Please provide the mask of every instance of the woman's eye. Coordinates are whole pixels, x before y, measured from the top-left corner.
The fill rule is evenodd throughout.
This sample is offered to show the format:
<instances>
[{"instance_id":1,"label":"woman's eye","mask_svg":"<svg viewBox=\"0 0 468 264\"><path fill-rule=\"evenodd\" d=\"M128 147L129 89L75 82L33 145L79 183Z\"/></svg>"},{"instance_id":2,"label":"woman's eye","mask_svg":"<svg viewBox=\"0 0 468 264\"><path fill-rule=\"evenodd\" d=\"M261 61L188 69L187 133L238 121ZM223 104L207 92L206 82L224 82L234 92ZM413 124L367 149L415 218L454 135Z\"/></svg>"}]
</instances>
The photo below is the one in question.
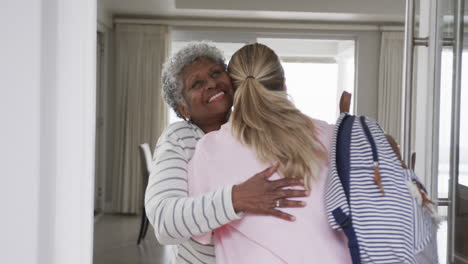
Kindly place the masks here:
<instances>
[{"instance_id":1,"label":"woman's eye","mask_svg":"<svg viewBox=\"0 0 468 264\"><path fill-rule=\"evenodd\" d=\"M221 71L215 71L212 73L212 77L214 78L218 77L221 73Z\"/></svg>"},{"instance_id":2,"label":"woman's eye","mask_svg":"<svg viewBox=\"0 0 468 264\"><path fill-rule=\"evenodd\" d=\"M192 86L192 88L196 88L200 86L202 83L202 81L198 80L199 81L195 81Z\"/></svg>"}]
</instances>

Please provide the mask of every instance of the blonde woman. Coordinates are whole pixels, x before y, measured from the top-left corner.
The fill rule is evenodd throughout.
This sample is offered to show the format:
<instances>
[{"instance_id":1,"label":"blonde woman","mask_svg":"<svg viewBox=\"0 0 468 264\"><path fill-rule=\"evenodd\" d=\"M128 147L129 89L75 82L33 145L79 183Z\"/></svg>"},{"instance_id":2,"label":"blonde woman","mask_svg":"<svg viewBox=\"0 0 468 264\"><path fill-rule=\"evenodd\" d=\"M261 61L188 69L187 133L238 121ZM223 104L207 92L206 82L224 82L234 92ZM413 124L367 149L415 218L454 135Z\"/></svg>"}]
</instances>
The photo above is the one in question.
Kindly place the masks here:
<instances>
[{"instance_id":1,"label":"blonde woman","mask_svg":"<svg viewBox=\"0 0 468 264\"><path fill-rule=\"evenodd\" d=\"M163 94L167 103L183 121L173 123L168 126L159 138L154 155L155 170L150 175L145 197L145 210L160 244L178 246L176 263L208 264L215 263L214 245L201 245L190 237L208 232L225 224L240 218L239 212L269 215L290 221L293 216L269 207L276 197L283 196L283 187L303 185L296 179L283 179L270 182L269 177L276 170L273 168L257 173L239 185L228 184L194 197L187 196L188 192L187 177L188 164L194 152L197 141L207 133L218 129L227 122L233 101L233 89L221 51L214 46L203 42L194 42L185 46L167 60L163 70ZM288 198L305 197L305 190L297 190L289 194Z\"/></svg>"},{"instance_id":2,"label":"blonde woman","mask_svg":"<svg viewBox=\"0 0 468 264\"><path fill-rule=\"evenodd\" d=\"M287 98L285 90L285 81L283 69L277 55L267 46L258 43L245 46L234 54L228 66L228 72L235 90L233 108L229 121L217 131L209 133L199 141L194 155L189 165L188 183L190 195L197 195L227 184L237 184L245 180L241 175L248 175L272 165L277 161L278 173L272 177L281 178L301 178L310 192L309 196L298 202L277 197L269 206L273 209L282 208L285 212L297 216L294 222L286 222L271 217L246 213L244 217L195 238L199 242L208 244L213 234L217 263L269 263L319 263L336 264L351 263L346 243L346 238L340 233L333 231L328 225L324 203L324 186L327 175L327 158L334 127L322 121L312 119L301 113ZM306 208L284 208L294 205L301 206L307 203ZM222 217L223 212L219 212L218 217Z\"/></svg>"}]
</instances>

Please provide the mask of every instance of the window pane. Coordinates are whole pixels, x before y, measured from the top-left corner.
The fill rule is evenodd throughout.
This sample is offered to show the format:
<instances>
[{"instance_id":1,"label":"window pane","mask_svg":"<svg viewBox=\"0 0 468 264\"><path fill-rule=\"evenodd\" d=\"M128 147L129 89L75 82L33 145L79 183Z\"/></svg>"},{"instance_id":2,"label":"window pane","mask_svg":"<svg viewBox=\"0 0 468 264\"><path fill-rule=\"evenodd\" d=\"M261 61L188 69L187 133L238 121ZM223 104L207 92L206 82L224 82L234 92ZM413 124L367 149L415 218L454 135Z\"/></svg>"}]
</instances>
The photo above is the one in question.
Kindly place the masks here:
<instances>
[{"instance_id":1,"label":"window pane","mask_svg":"<svg viewBox=\"0 0 468 264\"><path fill-rule=\"evenodd\" d=\"M445 50L442 52L441 65L440 105L439 137L439 155L438 178L438 198L448 198L449 182L449 172L450 150L451 105L452 83L452 66L453 54L451 50Z\"/></svg>"},{"instance_id":2,"label":"window pane","mask_svg":"<svg viewBox=\"0 0 468 264\"><path fill-rule=\"evenodd\" d=\"M466 225L468 217L468 136L468 105L467 101L468 97L468 82L462 79L461 95L460 124L460 145L459 176L458 187L457 206L455 209L456 217L453 223L456 229L454 236L456 254L460 257L467 258L468 247L464 241L466 241ZM453 52L449 49L442 52L440 107L439 142L438 191L439 198L447 198L449 189L450 140L451 134L451 118L452 114L451 110L452 90L452 66ZM440 263L446 263L447 229L447 222L446 220L441 223L438 234L438 242ZM468 65L468 52L464 52L462 58L462 65ZM468 76L468 67L462 67L462 76ZM439 207L443 213L444 209L446 217L446 207Z\"/></svg>"},{"instance_id":3,"label":"window pane","mask_svg":"<svg viewBox=\"0 0 468 264\"><path fill-rule=\"evenodd\" d=\"M333 123L336 121L337 113L337 105L338 65L335 63L283 63L283 67L285 71L287 91L292 100L301 111L311 117Z\"/></svg>"},{"instance_id":4,"label":"window pane","mask_svg":"<svg viewBox=\"0 0 468 264\"><path fill-rule=\"evenodd\" d=\"M438 189L439 198L448 198L449 182L450 145L451 121L452 80L452 62L453 56L452 51L449 49L442 52L441 82L440 103L439 147L439 166ZM465 136L468 135L468 104L466 98L468 98L468 82L462 81L461 102L460 138L460 152L459 175L459 183L468 187L468 138ZM468 65L468 52L463 52L463 65ZM462 76L468 76L468 67L462 67Z\"/></svg>"},{"instance_id":5,"label":"window pane","mask_svg":"<svg viewBox=\"0 0 468 264\"><path fill-rule=\"evenodd\" d=\"M441 264L445 264L447 259L447 237L448 239L447 232L447 206L438 206L438 212L439 216L443 219L441 222L437 231L437 237L438 251L439 263Z\"/></svg>"}]
</instances>

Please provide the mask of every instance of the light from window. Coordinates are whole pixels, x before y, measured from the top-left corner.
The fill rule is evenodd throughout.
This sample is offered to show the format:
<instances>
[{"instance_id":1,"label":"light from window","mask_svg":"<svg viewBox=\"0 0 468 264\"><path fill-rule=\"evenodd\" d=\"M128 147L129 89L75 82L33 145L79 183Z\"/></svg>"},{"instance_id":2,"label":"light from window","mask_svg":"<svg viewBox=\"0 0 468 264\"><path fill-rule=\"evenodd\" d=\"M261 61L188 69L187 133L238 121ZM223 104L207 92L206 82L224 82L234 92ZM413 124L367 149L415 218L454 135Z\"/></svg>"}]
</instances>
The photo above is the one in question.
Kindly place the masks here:
<instances>
[{"instance_id":1,"label":"light from window","mask_svg":"<svg viewBox=\"0 0 468 264\"><path fill-rule=\"evenodd\" d=\"M287 92L298 109L299 109L305 114L313 118L323 120L329 123L335 123L337 116L337 105L338 65L335 63L283 63L283 67L285 72Z\"/></svg>"}]
</instances>

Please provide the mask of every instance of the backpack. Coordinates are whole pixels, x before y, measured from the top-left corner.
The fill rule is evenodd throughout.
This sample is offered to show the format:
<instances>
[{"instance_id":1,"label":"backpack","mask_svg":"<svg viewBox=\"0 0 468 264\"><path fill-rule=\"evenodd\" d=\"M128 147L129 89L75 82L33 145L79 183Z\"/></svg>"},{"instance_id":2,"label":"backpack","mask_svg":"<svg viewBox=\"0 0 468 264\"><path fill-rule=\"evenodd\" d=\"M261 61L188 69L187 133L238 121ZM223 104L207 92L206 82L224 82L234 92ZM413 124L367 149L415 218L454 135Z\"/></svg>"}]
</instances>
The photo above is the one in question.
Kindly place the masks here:
<instances>
[{"instance_id":1,"label":"backpack","mask_svg":"<svg viewBox=\"0 0 468 264\"><path fill-rule=\"evenodd\" d=\"M342 112L336 124L330 156L330 167L325 200L328 220L333 229L343 231L348 239L348 244L353 264L366 263L438 263L436 236L438 221L434 206L431 201L427 199L427 192L412 170L405 168L387 139L384 132L377 122L363 116L354 116Z\"/></svg>"}]
</instances>

